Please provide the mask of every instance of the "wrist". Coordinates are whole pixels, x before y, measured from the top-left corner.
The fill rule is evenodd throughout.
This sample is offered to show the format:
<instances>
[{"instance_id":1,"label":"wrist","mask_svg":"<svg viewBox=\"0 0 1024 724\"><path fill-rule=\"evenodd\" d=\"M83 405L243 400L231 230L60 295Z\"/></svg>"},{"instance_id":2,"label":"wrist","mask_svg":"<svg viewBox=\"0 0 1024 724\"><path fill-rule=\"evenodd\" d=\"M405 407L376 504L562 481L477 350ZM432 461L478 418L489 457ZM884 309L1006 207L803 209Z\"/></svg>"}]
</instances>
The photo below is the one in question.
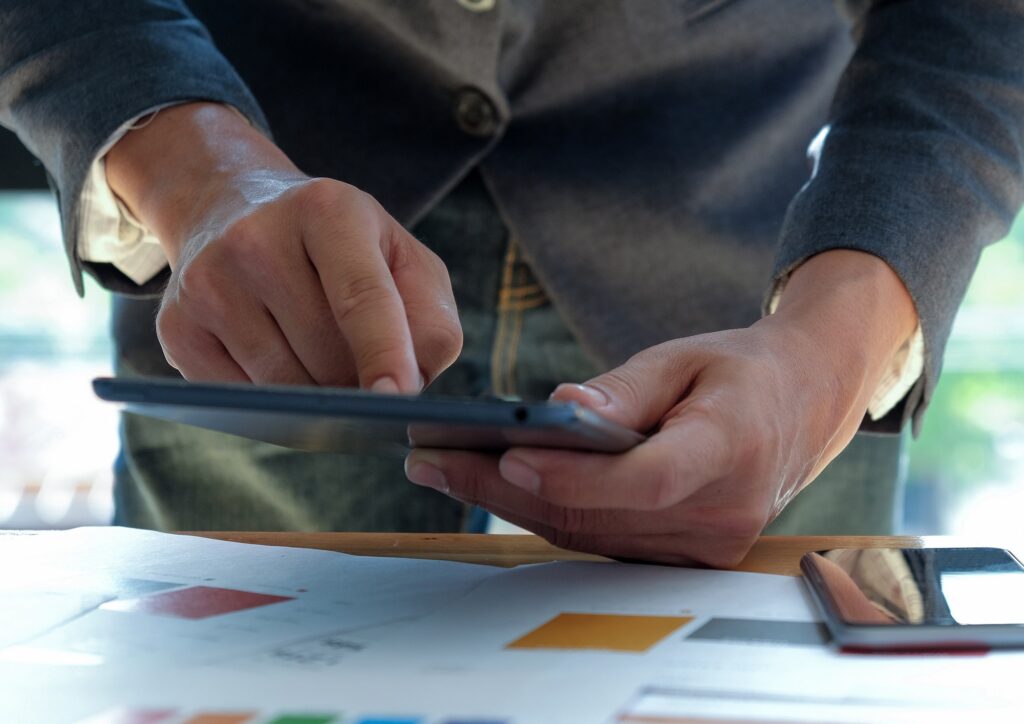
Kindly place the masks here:
<instances>
[{"instance_id":1,"label":"wrist","mask_svg":"<svg viewBox=\"0 0 1024 724\"><path fill-rule=\"evenodd\" d=\"M782 326L804 339L816 353L814 361L830 370L852 404L866 407L897 351L910 339L918 325L916 308L904 284L888 264L876 256L862 252L844 249L825 252L810 258L793 272L781 296L775 313L761 322Z\"/></svg>"},{"instance_id":2,"label":"wrist","mask_svg":"<svg viewBox=\"0 0 1024 724\"><path fill-rule=\"evenodd\" d=\"M111 189L137 218L154 232L172 265L176 264L182 246L211 208L240 195L246 178L255 174L296 178L302 175L281 150L228 106L211 103L189 103L164 109L145 126L127 133L106 155L107 179Z\"/></svg>"}]
</instances>

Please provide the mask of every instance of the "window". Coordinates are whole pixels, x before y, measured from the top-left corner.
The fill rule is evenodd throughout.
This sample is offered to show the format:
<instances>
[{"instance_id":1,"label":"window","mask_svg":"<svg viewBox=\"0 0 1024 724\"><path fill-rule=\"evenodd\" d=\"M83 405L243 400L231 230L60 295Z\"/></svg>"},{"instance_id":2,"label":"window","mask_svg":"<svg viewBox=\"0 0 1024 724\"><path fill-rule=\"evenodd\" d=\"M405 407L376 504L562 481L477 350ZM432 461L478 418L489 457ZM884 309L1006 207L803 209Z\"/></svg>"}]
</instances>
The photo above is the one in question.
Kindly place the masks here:
<instances>
[{"instance_id":1,"label":"window","mask_svg":"<svg viewBox=\"0 0 1024 724\"><path fill-rule=\"evenodd\" d=\"M0 461L0 526L12 528L52 528L108 523L112 514L111 467L117 448L117 410L92 396L89 379L110 373L110 347L107 334L109 296L91 282L85 300L79 299L71 286L61 242L59 222L53 198L46 192L0 192Z\"/></svg>"},{"instance_id":2,"label":"window","mask_svg":"<svg viewBox=\"0 0 1024 724\"><path fill-rule=\"evenodd\" d=\"M921 534L945 533L986 538L1018 535L1020 511L1024 510L1024 217L1022 213L1007 239L985 250L958 316L945 355L944 371L923 424L921 437L911 444L905 519L906 532Z\"/></svg>"}]
</instances>

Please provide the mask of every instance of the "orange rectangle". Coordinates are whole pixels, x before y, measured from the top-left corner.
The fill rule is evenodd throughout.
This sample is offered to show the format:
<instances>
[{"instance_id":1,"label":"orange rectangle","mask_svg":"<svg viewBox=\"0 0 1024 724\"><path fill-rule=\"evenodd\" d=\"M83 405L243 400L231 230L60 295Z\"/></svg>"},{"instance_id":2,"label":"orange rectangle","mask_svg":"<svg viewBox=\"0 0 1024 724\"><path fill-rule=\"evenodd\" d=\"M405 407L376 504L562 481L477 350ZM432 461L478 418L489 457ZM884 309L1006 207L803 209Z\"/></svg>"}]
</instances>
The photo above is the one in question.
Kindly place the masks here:
<instances>
[{"instance_id":1,"label":"orange rectangle","mask_svg":"<svg viewBox=\"0 0 1024 724\"><path fill-rule=\"evenodd\" d=\"M507 645L508 649L589 649L634 652L644 652L675 631L692 621L693 617L679 616L662 616L574 613L562 613L541 626Z\"/></svg>"}]
</instances>

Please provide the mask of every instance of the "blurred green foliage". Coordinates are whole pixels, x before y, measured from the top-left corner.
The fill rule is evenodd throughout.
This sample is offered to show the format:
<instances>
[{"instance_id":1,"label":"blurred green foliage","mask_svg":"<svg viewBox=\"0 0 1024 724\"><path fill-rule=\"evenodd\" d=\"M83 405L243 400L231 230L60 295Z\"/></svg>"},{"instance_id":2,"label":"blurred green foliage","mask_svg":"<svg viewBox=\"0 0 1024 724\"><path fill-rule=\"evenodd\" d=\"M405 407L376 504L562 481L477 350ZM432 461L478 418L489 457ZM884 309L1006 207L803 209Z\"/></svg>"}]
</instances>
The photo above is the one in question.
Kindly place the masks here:
<instances>
[{"instance_id":1,"label":"blurred green foliage","mask_svg":"<svg viewBox=\"0 0 1024 724\"><path fill-rule=\"evenodd\" d=\"M1024 311L1024 214L1020 214L1007 238L985 249L964 301L964 307L979 305L999 307L1016 308Z\"/></svg>"},{"instance_id":2,"label":"blurred green foliage","mask_svg":"<svg viewBox=\"0 0 1024 724\"><path fill-rule=\"evenodd\" d=\"M910 445L910 476L912 483L944 485L951 493L961 493L979 483L998 483L1011 479L1015 472L1023 477L1016 455L1006 456L1004 450L1016 451L1019 439L1024 437L1024 372L949 372L942 377L926 415L921 436Z\"/></svg>"},{"instance_id":3,"label":"blurred green foliage","mask_svg":"<svg viewBox=\"0 0 1024 724\"><path fill-rule=\"evenodd\" d=\"M946 366L927 412L920 437L909 446L909 481L911 500L937 499L948 515L957 504L984 486L1005 484L1024 485L1024 214L1020 215L1007 238L985 250L973 278L947 348ZM941 520L932 522L929 532L950 532ZM908 510L911 519L916 511Z\"/></svg>"}]
</instances>

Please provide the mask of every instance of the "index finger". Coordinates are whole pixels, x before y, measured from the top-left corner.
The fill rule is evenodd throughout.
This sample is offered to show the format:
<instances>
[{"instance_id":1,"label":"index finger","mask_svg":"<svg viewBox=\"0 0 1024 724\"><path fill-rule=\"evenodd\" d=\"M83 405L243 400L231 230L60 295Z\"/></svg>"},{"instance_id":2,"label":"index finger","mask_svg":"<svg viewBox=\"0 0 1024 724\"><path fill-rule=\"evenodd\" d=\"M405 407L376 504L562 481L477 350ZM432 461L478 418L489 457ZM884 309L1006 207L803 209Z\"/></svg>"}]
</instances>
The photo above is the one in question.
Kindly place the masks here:
<instances>
[{"instance_id":1,"label":"index finger","mask_svg":"<svg viewBox=\"0 0 1024 724\"><path fill-rule=\"evenodd\" d=\"M705 486L725 476L732 463L724 431L701 418L670 425L629 451L615 455L557 450L514 448L505 453L500 460L499 469L503 478L553 504L582 509L661 510L681 502Z\"/></svg>"},{"instance_id":2,"label":"index finger","mask_svg":"<svg viewBox=\"0 0 1024 724\"><path fill-rule=\"evenodd\" d=\"M318 274L335 320L351 350L357 371L360 387L386 393L415 393L420 391L420 378L404 304L381 248L379 223L366 228L345 228L329 221L306 231L310 238L304 240L307 252ZM344 243L339 243L338 235L344 237Z\"/></svg>"}]
</instances>

